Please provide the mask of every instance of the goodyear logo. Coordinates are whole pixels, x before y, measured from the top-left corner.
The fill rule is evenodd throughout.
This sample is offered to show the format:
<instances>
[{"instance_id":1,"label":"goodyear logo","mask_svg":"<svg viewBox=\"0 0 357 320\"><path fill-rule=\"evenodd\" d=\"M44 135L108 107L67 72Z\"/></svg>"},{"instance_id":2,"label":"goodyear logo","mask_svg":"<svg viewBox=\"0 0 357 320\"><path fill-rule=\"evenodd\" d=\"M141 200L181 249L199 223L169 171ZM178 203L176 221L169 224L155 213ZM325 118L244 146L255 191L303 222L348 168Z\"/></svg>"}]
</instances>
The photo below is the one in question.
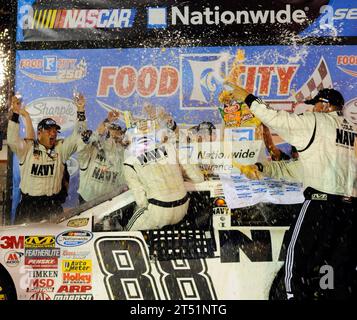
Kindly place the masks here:
<instances>
[{"instance_id":1,"label":"goodyear logo","mask_svg":"<svg viewBox=\"0 0 357 320\"><path fill-rule=\"evenodd\" d=\"M62 271L63 273L67 272L78 273L88 273L92 272L92 260L63 260L62 263Z\"/></svg>"},{"instance_id":2,"label":"goodyear logo","mask_svg":"<svg viewBox=\"0 0 357 320\"><path fill-rule=\"evenodd\" d=\"M55 237L53 236L26 236L25 239L25 248L36 248L51 247L55 247Z\"/></svg>"}]
</instances>

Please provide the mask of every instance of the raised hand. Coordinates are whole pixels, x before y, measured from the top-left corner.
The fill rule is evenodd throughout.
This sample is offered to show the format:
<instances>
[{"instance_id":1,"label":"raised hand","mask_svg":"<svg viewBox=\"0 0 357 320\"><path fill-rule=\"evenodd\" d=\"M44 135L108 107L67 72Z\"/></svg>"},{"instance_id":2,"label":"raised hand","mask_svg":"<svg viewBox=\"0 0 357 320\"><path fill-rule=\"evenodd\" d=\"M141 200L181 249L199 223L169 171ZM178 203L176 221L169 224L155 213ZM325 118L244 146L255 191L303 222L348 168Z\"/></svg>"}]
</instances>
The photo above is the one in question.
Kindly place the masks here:
<instances>
[{"instance_id":1,"label":"raised hand","mask_svg":"<svg viewBox=\"0 0 357 320\"><path fill-rule=\"evenodd\" d=\"M11 108L14 113L20 114L21 107L22 103L21 99L15 95L11 99Z\"/></svg>"},{"instance_id":2,"label":"raised hand","mask_svg":"<svg viewBox=\"0 0 357 320\"><path fill-rule=\"evenodd\" d=\"M120 118L120 112L117 110L111 110L113 111L109 111L108 114L107 118L110 123L115 121L116 120Z\"/></svg>"},{"instance_id":3,"label":"raised hand","mask_svg":"<svg viewBox=\"0 0 357 320\"><path fill-rule=\"evenodd\" d=\"M86 100L83 94L79 93L79 94L74 96L73 100L75 105L76 105L77 109L77 111L81 112L85 111L85 106Z\"/></svg>"}]
</instances>

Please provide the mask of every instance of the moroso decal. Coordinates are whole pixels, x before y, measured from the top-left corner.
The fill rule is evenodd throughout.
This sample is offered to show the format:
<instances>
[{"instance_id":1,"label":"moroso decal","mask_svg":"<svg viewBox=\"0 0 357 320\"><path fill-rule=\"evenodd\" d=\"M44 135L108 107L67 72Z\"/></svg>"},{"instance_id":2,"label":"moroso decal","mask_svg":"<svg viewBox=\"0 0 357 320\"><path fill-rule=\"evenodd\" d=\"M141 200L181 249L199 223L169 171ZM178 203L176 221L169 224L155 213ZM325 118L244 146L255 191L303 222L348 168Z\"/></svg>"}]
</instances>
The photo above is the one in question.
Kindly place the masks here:
<instances>
[{"instance_id":1,"label":"moroso decal","mask_svg":"<svg viewBox=\"0 0 357 320\"><path fill-rule=\"evenodd\" d=\"M57 294L54 296L54 300L93 300L93 295L91 294Z\"/></svg>"},{"instance_id":2,"label":"moroso decal","mask_svg":"<svg viewBox=\"0 0 357 320\"><path fill-rule=\"evenodd\" d=\"M6 253L4 257L5 264L10 267L14 267L18 266L20 262L22 257L23 257L24 253L16 251L10 251Z\"/></svg>"},{"instance_id":3,"label":"moroso decal","mask_svg":"<svg viewBox=\"0 0 357 320\"><path fill-rule=\"evenodd\" d=\"M81 230L70 230L72 231L67 231L62 233L56 237L56 241L60 246L69 247L73 247L82 245L88 242L93 238L93 234L89 231Z\"/></svg>"}]
</instances>

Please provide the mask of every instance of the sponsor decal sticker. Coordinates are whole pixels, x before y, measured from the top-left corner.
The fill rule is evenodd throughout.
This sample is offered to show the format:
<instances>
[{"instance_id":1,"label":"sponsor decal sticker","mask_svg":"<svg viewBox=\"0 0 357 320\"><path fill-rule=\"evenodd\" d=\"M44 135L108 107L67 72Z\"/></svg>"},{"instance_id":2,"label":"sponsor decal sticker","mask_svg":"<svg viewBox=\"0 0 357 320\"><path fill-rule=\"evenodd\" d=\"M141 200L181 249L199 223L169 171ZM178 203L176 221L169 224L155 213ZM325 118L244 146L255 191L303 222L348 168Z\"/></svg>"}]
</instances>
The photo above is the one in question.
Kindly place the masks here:
<instances>
[{"instance_id":1,"label":"sponsor decal sticker","mask_svg":"<svg viewBox=\"0 0 357 320\"><path fill-rule=\"evenodd\" d=\"M42 292L37 292L30 296L29 300L51 300L49 296L49 295L44 292L40 291Z\"/></svg>"},{"instance_id":2,"label":"sponsor decal sticker","mask_svg":"<svg viewBox=\"0 0 357 320\"><path fill-rule=\"evenodd\" d=\"M93 238L93 234L91 232L83 230L73 230L69 231L66 231L62 233L56 237L56 241L60 246L69 247L73 247L82 245L88 242Z\"/></svg>"},{"instance_id":3,"label":"sponsor decal sticker","mask_svg":"<svg viewBox=\"0 0 357 320\"><path fill-rule=\"evenodd\" d=\"M25 239L25 248L38 248L55 247L55 237L53 236L26 236Z\"/></svg>"},{"instance_id":4,"label":"sponsor decal sticker","mask_svg":"<svg viewBox=\"0 0 357 320\"><path fill-rule=\"evenodd\" d=\"M92 260L63 260L62 263L62 272L64 273L68 272L75 273L88 273L92 272Z\"/></svg>"},{"instance_id":5,"label":"sponsor decal sticker","mask_svg":"<svg viewBox=\"0 0 357 320\"><path fill-rule=\"evenodd\" d=\"M67 226L70 227L83 227L87 225L89 221L89 218L80 218L76 219L73 219L69 221L68 220Z\"/></svg>"},{"instance_id":6,"label":"sponsor decal sticker","mask_svg":"<svg viewBox=\"0 0 357 320\"><path fill-rule=\"evenodd\" d=\"M66 249L65 248L62 252L62 257L64 258L79 259L83 259L87 258L90 254L90 251L73 251Z\"/></svg>"},{"instance_id":7,"label":"sponsor decal sticker","mask_svg":"<svg viewBox=\"0 0 357 320\"><path fill-rule=\"evenodd\" d=\"M69 293L86 293L86 292L91 290L92 288L92 286L90 285L61 285L57 292L60 293L64 293L62 292Z\"/></svg>"},{"instance_id":8,"label":"sponsor decal sticker","mask_svg":"<svg viewBox=\"0 0 357 320\"><path fill-rule=\"evenodd\" d=\"M0 249L23 249L24 247L24 236L18 236L20 237L12 236L3 236L1 237L0 238Z\"/></svg>"},{"instance_id":9,"label":"sponsor decal sticker","mask_svg":"<svg viewBox=\"0 0 357 320\"><path fill-rule=\"evenodd\" d=\"M91 294L57 294L54 296L54 300L93 300L93 295Z\"/></svg>"},{"instance_id":10,"label":"sponsor decal sticker","mask_svg":"<svg viewBox=\"0 0 357 320\"><path fill-rule=\"evenodd\" d=\"M25 257L25 265L28 266L32 267L34 269L57 269L58 265L58 259L57 257L51 258L33 258Z\"/></svg>"},{"instance_id":11,"label":"sponsor decal sticker","mask_svg":"<svg viewBox=\"0 0 357 320\"><path fill-rule=\"evenodd\" d=\"M54 279L46 278L41 279L37 278L35 279L30 279L29 287L28 287L26 291L29 292L40 292L38 291L45 292L54 292L54 283L55 283Z\"/></svg>"},{"instance_id":12,"label":"sponsor decal sticker","mask_svg":"<svg viewBox=\"0 0 357 320\"><path fill-rule=\"evenodd\" d=\"M39 257L60 257L60 248L51 248L47 249L25 249L25 256L28 257L36 258Z\"/></svg>"},{"instance_id":13,"label":"sponsor decal sticker","mask_svg":"<svg viewBox=\"0 0 357 320\"><path fill-rule=\"evenodd\" d=\"M63 273L63 283L66 284L90 284L91 282L91 274L79 273L72 273L66 272L68 273Z\"/></svg>"},{"instance_id":14,"label":"sponsor decal sticker","mask_svg":"<svg viewBox=\"0 0 357 320\"><path fill-rule=\"evenodd\" d=\"M24 253L16 251L10 251L6 253L4 257L5 264L10 267L15 267L19 265L21 261L21 259L24 254Z\"/></svg>"},{"instance_id":15,"label":"sponsor decal sticker","mask_svg":"<svg viewBox=\"0 0 357 320\"><path fill-rule=\"evenodd\" d=\"M29 278L57 278L58 276L58 271L46 270L27 270Z\"/></svg>"}]
</instances>

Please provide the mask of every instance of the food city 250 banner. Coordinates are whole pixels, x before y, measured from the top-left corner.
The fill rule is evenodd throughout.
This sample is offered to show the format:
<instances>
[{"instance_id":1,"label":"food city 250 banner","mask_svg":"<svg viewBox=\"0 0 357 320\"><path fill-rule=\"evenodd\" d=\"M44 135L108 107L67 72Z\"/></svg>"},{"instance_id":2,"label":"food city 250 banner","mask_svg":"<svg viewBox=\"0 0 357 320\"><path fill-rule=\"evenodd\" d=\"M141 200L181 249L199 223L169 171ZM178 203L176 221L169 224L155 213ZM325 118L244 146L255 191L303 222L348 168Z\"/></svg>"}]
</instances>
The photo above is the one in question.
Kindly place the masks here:
<instances>
[{"instance_id":1,"label":"food city 250 banner","mask_svg":"<svg viewBox=\"0 0 357 320\"><path fill-rule=\"evenodd\" d=\"M312 1L300 0L259 0L259 7L254 1L246 0L235 1L223 0L188 1L182 0L159 0L153 1L119 0L104 1L88 0L50 0L18 0L17 29L17 41L21 42L42 41L56 41L114 39L126 42L132 46L137 46L141 42L148 44L159 41L170 44L191 43L203 40L213 44L228 37L232 39L246 39L260 43L269 39L271 43L287 40L294 36L309 37L320 37L353 36L357 10L355 1L337 0L316 0Z\"/></svg>"},{"instance_id":2,"label":"food city 250 banner","mask_svg":"<svg viewBox=\"0 0 357 320\"><path fill-rule=\"evenodd\" d=\"M237 68L240 82L250 91L264 99L273 108L295 112L303 112L307 106L301 102L322 87L333 87L341 91L345 98L345 114L357 123L357 106L356 87L357 65L356 46L269 46L223 47L116 49L17 51L16 58L16 91L21 94L35 125L44 117L54 117L62 127L64 137L72 132L76 116L76 108L72 102L73 90L83 93L87 101L86 111L89 128L94 129L107 115L108 111L114 108L132 111L134 115L140 115L143 105L147 103L165 108L180 126L189 127L203 121L210 121L216 124L221 124L218 96L223 88L223 79L233 68ZM14 165L14 190L18 185L18 168L15 160ZM72 172L78 171L78 166L73 159ZM71 188L76 188L77 181L71 177ZM237 61L238 50L242 53Z\"/></svg>"}]
</instances>

